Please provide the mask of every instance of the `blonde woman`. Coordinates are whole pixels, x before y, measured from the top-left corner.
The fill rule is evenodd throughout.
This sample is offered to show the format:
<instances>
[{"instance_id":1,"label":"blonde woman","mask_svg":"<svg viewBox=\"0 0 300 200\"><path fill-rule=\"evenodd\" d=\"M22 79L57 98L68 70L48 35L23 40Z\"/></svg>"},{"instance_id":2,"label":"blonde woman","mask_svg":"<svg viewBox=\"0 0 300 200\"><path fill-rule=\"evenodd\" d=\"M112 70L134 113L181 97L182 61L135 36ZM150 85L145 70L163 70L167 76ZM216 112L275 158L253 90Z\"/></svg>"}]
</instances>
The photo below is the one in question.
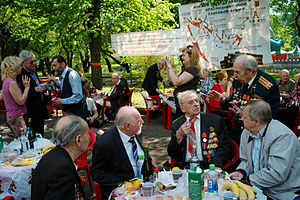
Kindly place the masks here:
<instances>
[{"instance_id":1,"label":"blonde woman","mask_svg":"<svg viewBox=\"0 0 300 200\"><path fill-rule=\"evenodd\" d=\"M200 55L198 50L195 46L191 45L188 46L184 48L183 47L181 59L184 66L183 70L179 73L177 75L172 67L171 60L169 57L166 57L166 73L167 71L169 81L172 82L175 87L174 94L175 98L176 110L176 118L184 114L181 110L178 102L177 95L180 91L181 92L188 90L197 90L197 88L200 78L201 67L200 60Z\"/></svg>"},{"instance_id":2,"label":"blonde woman","mask_svg":"<svg viewBox=\"0 0 300 200\"><path fill-rule=\"evenodd\" d=\"M2 89L2 94L6 109L7 113L7 123L13 134L7 134L10 136L16 138L21 135L21 128L26 129L25 121L24 120L24 116L27 112L25 102L27 98L29 90L30 84L30 79L26 76L22 76L22 81L25 88L23 94L20 87L16 80L16 76L21 73L22 67L21 65L22 61L20 58L13 56L9 56L4 59L1 65L1 77L3 82Z\"/></svg>"}]
</instances>

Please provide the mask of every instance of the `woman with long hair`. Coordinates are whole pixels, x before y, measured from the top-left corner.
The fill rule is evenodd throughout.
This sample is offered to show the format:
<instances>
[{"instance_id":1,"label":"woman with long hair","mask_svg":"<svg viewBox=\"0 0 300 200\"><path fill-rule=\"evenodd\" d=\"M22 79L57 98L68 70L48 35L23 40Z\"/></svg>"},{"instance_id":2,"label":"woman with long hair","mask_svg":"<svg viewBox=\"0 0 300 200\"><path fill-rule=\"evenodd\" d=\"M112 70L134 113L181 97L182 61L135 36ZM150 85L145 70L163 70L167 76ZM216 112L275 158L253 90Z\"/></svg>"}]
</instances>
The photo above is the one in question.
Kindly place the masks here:
<instances>
[{"instance_id":1,"label":"woman with long hair","mask_svg":"<svg viewBox=\"0 0 300 200\"><path fill-rule=\"evenodd\" d=\"M177 95L180 91L181 92L188 90L197 90L197 86L199 82L200 78L201 67L200 60L200 55L198 50L196 46L190 45L186 46L188 47L183 48L182 53L181 60L184 66L183 70L179 73L177 75L172 67L171 60L169 57L166 57L166 73L167 71L169 81L172 82L175 87L174 93L175 99L176 109L176 113L175 118L177 118L182 115L184 114L181 110L178 102Z\"/></svg>"},{"instance_id":2,"label":"woman with long hair","mask_svg":"<svg viewBox=\"0 0 300 200\"><path fill-rule=\"evenodd\" d=\"M26 105L25 104L28 94L30 86L30 79L26 76L22 76L22 81L25 88L24 89L23 94L20 85L16 80L17 75L21 73L22 67L21 65L22 61L19 57L9 56L4 59L1 65L1 77L3 82L2 89L2 95L6 109L7 113L7 123L13 134L7 134L10 136L16 138L21 135L21 128L26 131L26 125L24 119L24 117L27 113Z\"/></svg>"}]
</instances>

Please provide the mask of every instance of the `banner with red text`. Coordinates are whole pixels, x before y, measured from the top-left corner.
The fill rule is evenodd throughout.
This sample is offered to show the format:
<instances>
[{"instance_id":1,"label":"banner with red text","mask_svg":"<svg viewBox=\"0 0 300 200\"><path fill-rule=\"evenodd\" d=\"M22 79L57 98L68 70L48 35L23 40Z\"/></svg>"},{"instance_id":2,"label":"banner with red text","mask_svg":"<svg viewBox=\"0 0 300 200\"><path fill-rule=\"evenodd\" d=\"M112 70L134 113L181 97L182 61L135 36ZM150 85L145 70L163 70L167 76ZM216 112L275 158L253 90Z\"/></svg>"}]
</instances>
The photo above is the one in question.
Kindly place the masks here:
<instances>
[{"instance_id":1,"label":"banner with red text","mask_svg":"<svg viewBox=\"0 0 300 200\"><path fill-rule=\"evenodd\" d=\"M179 7L180 26L183 39L183 45L187 45L192 44L198 47L202 58L201 63L205 65L212 64L220 66L220 61L229 53L233 53L236 51L259 54L263 54L263 64L272 63L270 47L270 38L269 1L267 0L250 1L246 0L231 0L226 4L224 4L213 7L208 6L202 7L199 3L184 5Z\"/></svg>"},{"instance_id":2,"label":"banner with red text","mask_svg":"<svg viewBox=\"0 0 300 200\"><path fill-rule=\"evenodd\" d=\"M182 46L182 40L181 31L178 29L171 30L161 30L141 32L136 32L116 34L112 34L111 37L112 48L115 56L139 56L162 55L175 55L180 53L179 50Z\"/></svg>"}]
</instances>

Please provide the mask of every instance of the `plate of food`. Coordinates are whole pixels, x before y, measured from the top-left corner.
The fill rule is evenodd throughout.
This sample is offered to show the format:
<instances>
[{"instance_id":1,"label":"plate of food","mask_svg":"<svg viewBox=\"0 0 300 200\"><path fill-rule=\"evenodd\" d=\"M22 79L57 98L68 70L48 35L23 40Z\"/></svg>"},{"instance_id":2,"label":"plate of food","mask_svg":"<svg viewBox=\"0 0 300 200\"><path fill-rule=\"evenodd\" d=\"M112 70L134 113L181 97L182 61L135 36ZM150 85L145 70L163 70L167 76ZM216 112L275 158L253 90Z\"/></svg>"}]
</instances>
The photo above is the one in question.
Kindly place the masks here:
<instances>
[{"instance_id":1,"label":"plate of food","mask_svg":"<svg viewBox=\"0 0 300 200\"><path fill-rule=\"evenodd\" d=\"M168 194L170 191L175 189L176 187L176 185L174 184L168 183L170 184L164 184L161 182L156 182L155 185L156 190L161 193L164 194Z\"/></svg>"}]
</instances>

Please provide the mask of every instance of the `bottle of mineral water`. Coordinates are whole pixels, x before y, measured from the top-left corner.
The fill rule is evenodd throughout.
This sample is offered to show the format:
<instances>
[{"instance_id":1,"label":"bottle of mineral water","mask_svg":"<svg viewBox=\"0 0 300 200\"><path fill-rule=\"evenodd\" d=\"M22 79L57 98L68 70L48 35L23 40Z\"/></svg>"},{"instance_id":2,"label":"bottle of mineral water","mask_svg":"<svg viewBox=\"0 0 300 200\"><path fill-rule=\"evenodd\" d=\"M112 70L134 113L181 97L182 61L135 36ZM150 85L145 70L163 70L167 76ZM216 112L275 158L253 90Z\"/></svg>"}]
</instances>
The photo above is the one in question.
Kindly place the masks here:
<instances>
[{"instance_id":1,"label":"bottle of mineral water","mask_svg":"<svg viewBox=\"0 0 300 200\"><path fill-rule=\"evenodd\" d=\"M192 170L198 168L196 167L200 167L200 160L198 156L197 155L196 145L193 145L193 153L192 157L190 161L190 169Z\"/></svg>"},{"instance_id":2,"label":"bottle of mineral water","mask_svg":"<svg viewBox=\"0 0 300 200\"><path fill-rule=\"evenodd\" d=\"M213 198L218 196L218 174L216 170L215 169L215 164L210 164L209 166L209 170L207 174L208 186L208 196L212 198L208 198L210 199L214 199Z\"/></svg>"}]
</instances>

